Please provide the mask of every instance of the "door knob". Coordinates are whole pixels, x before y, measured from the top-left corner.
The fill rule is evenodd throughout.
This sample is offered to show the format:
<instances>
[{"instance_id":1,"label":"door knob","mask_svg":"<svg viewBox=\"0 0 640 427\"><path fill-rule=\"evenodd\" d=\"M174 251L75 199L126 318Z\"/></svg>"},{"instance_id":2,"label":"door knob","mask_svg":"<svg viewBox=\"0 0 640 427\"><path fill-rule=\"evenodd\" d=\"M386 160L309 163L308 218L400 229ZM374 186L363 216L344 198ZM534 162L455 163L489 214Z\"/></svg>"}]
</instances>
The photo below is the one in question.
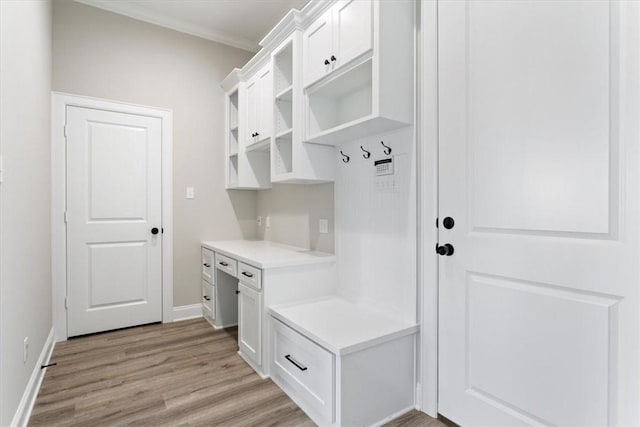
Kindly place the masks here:
<instances>
[{"instance_id":1,"label":"door knob","mask_svg":"<svg viewBox=\"0 0 640 427\"><path fill-rule=\"evenodd\" d=\"M151 232L153 235L157 235L159 233L159 229L157 227L153 227L151 230Z\"/></svg>"},{"instance_id":2,"label":"door knob","mask_svg":"<svg viewBox=\"0 0 640 427\"><path fill-rule=\"evenodd\" d=\"M329 65L330 63L328 59L325 59L324 61L324 65Z\"/></svg>"},{"instance_id":3,"label":"door knob","mask_svg":"<svg viewBox=\"0 0 640 427\"><path fill-rule=\"evenodd\" d=\"M445 245L439 246L441 245L436 245L436 251L439 255L444 256L449 256L453 255L454 251L454 247L451 244L447 243Z\"/></svg>"},{"instance_id":4,"label":"door knob","mask_svg":"<svg viewBox=\"0 0 640 427\"><path fill-rule=\"evenodd\" d=\"M335 56L333 54L330 59L331 59L331 62L335 62L337 60Z\"/></svg>"}]
</instances>

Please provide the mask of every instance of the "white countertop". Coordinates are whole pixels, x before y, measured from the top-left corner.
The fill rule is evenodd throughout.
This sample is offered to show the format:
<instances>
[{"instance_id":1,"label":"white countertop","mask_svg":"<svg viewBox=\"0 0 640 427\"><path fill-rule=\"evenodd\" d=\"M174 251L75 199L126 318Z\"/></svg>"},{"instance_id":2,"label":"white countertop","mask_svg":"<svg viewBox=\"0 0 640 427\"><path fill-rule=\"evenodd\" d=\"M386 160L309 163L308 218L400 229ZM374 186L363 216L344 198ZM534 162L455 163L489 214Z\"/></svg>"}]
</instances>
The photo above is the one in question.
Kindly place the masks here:
<instances>
[{"instance_id":1,"label":"white countertop","mask_svg":"<svg viewBox=\"0 0 640 427\"><path fill-rule=\"evenodd\" d=\"M418 325L388 316L363 304L355 304L339 297L329 297L329 298L294 304L269 307L271 316L281 321L333 353L339 355L349 354L393 339L412 334L418 331Z\"/></svg>"},{"instance_id":2,"label":"white countertop","mask_svg":"<svg viewBox=\"0 0 640 427\"><path fill-rule=\"evenodd\" d=\"M202 246L230 257L262 269L312 264L335 262L336 257L332 254L310 250L263 240L232 240L228 241L205 241L201 242Z\"/></svg>"}]
</instances>

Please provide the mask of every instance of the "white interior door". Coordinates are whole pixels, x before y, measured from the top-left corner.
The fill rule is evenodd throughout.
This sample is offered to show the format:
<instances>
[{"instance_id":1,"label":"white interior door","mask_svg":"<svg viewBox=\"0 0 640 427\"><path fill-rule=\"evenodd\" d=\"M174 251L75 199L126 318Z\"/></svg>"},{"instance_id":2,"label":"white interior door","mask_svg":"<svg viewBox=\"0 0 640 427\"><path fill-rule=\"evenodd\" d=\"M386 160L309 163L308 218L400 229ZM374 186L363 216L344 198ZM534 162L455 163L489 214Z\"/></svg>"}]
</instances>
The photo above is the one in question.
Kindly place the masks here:
<instances>
[{"instance_id":1,"label":"white interior door","mask_svg":"<svg viewBox=\"0 0 640 427\"><path fill-rule=\"evenodd\" d=\"M640 425L639 281L639 131L638 2L579 1L472 1L440 1L438 8L439 104L439 244L451 243L455 253L439 257L439 413L462 425L514 426L519 425ZM456 220L452 229L443 228L444 217Z\"/></svg>"},{"instance_id":2,"label":"white interior door","mask_svg":"<svg viewBox=\"0 0 640 427\"><path fill-rule=\"evenodd\" d=\"M73 336L158 321L162 320L161 158L161 119L150 117L77 107L68 107L66 127L67 137L67 261L68 336Z\"/></svg>"}]
</instances>

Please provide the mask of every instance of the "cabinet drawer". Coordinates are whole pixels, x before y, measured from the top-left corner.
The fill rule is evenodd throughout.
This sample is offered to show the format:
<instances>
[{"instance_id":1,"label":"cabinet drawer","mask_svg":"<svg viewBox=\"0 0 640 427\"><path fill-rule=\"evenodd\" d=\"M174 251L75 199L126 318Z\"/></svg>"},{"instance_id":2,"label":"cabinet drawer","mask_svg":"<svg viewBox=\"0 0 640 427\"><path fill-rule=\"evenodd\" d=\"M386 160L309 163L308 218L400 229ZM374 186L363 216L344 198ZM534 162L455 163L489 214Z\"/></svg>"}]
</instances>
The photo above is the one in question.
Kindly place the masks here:
<instances>
[{"instance_id":1,"label":"cabinet drawer","mask_svg":"<svg viewBox=\"0 0 640 427\"><path fill-rule=\"evenodd\" d=\"M203 247L201 250L202 266L202 278L212 284L214 284L214 271L213 267L214 263L214 255L213 251Z\"/></svg>"},{"instance_id":2,"label":"cabinet drawer","mask_svg":"<svg viewBox=\"0 0 640 427\"><path fill-rule=\"evenodd\" d=\"M290 387L297 397L308 405L312 411L316 412L324 418L332 422L334 415L334 355L277 320L272 318L273 332L273 356L272 367L273 373Z\"/></svg>"},{"instance_id":3,"label":"cabinet drawer","mask_svg":"<svg viewBox=\"0 0 640 427\"><path fill-rule=\"evenodd\" d=\"M215 264L218 269L234 277L237 277L237 261L233 259L217 253L215 255Z\"/></svg>"},{"instance_id":4,"label":"cabinet drawer","mask_svg":"<svg viewBox=\"0 0 640 427\"><path fill-rule=\"evenodd\" d=\"M211 318L215 318L215 287L206 281L204 279L202 282L202 292L203 298L202 302L205 309L207 309L210 313Z\"/></svg>"},{"instance_id":5,"label":"cabinet drawer","mask_svg":"<svg viewBox=\"0 0 640 427\"><path fill-rule=\"evenodd\" d=\"M255 289L261 289L261 270L257 268L241 262L238 262L238 277L241 282Z\"/></svg>"}]
</instances>

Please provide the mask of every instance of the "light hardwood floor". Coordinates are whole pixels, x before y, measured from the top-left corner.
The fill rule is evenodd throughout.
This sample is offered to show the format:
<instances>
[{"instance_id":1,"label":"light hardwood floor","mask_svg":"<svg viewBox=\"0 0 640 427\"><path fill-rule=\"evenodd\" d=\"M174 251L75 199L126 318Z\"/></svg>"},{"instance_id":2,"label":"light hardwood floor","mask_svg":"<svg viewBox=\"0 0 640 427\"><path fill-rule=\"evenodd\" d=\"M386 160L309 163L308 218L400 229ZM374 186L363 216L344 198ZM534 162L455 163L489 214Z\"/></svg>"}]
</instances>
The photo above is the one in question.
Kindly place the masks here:
<instances>
[{"instance_id":1,"label":"light hardwood floor","mask_svg":"<svg viewBox=\"0 0 640 427\"><path fill-rule=\"evenodd\" d=\"M89 426L112 425L170 426L281 426L314 426L309 418L270 380L262 380L237 354L237 328L215 331L203 318L173 323L149 325L72 339L56 345L51 361L58 365L48 368L29 423L30 426ZM395 426L444 426L438 421L415 410L389 424Z\"/></svg>"}]
</instances>

